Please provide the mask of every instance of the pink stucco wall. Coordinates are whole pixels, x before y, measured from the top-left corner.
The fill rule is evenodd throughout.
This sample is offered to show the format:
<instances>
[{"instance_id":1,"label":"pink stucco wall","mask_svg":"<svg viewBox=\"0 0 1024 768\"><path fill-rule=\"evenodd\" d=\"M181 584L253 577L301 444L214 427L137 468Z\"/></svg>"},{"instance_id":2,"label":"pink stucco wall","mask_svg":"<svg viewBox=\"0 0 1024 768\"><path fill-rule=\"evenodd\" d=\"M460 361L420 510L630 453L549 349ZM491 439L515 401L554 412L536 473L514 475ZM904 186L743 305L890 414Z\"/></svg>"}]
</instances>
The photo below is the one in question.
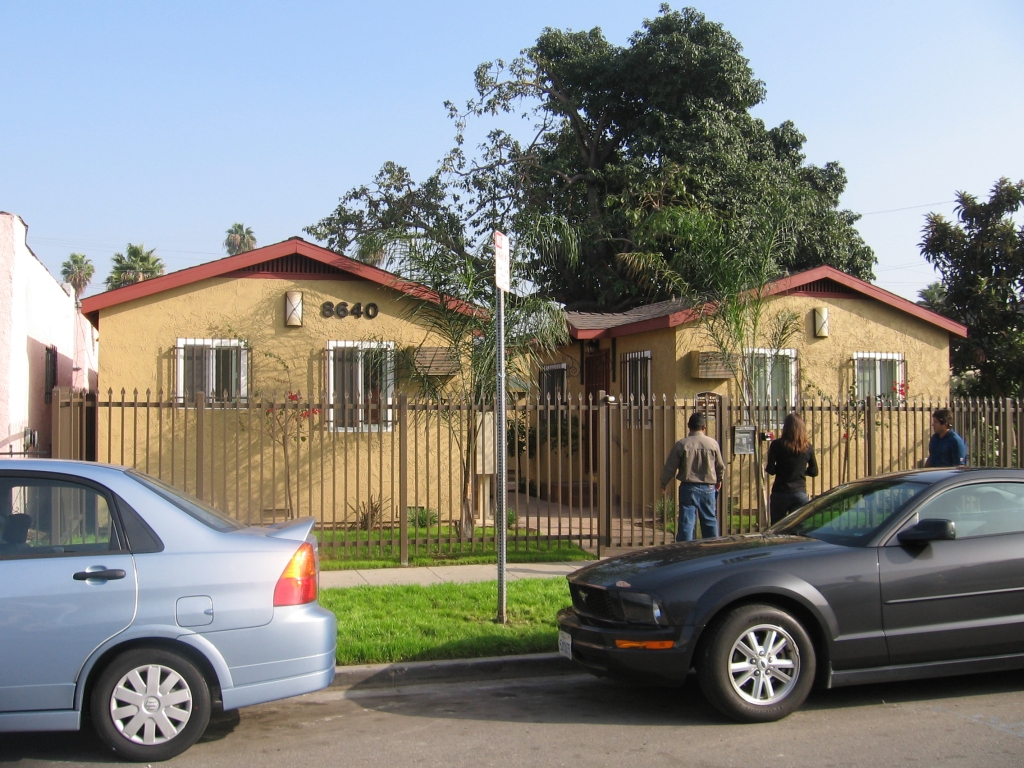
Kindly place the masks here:
<instances>
[{"instance_id":1,"label":"pink stucco wall","mask_svg":"<svg viewBox=\"0 0 1024 768\"><path fill-rule=\"evenodd\" d=\"M27 428L38 432L37 448L46 451L50 447L51 406L46 403L45 368L47 346L57 348L57 386L84 388L95 384L98 350L98 341L94 330L77 309L75 299L33 254L27 243L27 225L18 215L0 212L0 452L24 450L23 437Z\"/></svg>"}]
</instances>

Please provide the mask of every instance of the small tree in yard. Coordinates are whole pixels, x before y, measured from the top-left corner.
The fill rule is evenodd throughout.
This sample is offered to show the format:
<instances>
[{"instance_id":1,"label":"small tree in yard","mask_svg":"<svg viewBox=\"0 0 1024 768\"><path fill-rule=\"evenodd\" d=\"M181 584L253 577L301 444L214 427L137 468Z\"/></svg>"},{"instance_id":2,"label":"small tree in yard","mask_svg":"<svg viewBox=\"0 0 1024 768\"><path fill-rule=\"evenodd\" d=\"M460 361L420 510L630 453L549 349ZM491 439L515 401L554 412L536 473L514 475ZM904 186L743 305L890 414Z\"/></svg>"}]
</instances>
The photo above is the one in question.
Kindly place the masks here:
<instances>
[{"instance_id":1,"label":"small tree in yard","mask_svg":"<svg viewBox=\"0 0 1024 768\"><path fill-rule=\"evenodd\" d=\"M417 376L424 394L477 406L493 401L497 383L498 336L495 315L497 304L493 251L485 244L469 257L411 239L401 239L403 272L411 279L428 288L440 300L418 302L410 311L427 330L441 339L461 365L455 375L443 382L437 382L435 377ZM542 358L568 340L564 315L558 305L536 294L524 292L505 295L505 333L506 377L511 391L528 390L530 381ZM472 463L482 426L476 415L460 411L446 412L453 414L453 423L449 425L461 449L462 509L458 526L461 539L472 537L475 501ZM513 288L522 290L529 282L521 269L521 260L513 258ZM499 494L504 486L504 478L498 478Z\"/></svg>"},{"instance_id":2,"label":"small tree in yard","mask_svg":"<svg viewBox=\"0 0 1024 768\"><path fill-rule=\"evenodd\" d=\"M436 301L415 302L408 314L446 346L459 366L452 377L441 380L414 370L413 376L424 395L464 405L481 406L495 402L497 337L495 320L496 302L493 250L487 240L470 254L446 248L404 232L390 234L382 243L405 276L427 288ZM569 339L564 316L557 305L527 290L530 281L523 271L523 259L512 258L513 292L506 295L505 313L507 378L510 392L528 390L532 375L540 360ZM457 525L461 539L471 538L474 524L474 493L473 460L482 425L473 412L454 410L440 412L445 417L451 413L450 434L459 447L462 490L461 515Z\"/></svg>"},{"instance_id":3,"label":"small tree in yard","mask_svg":"<svg viewBox=\"0 0 1024 768\"><path fill-rule=\"evenodd\" d=\"M625 261L637 275L668 287L689 301L698 314L700 326L733 378L745 413L760 432L761 405L769 404L771 383L782 352L799 331L799 317L791 310L769 306L768 284L781 275L781 267L795 243L784 207L765 207L757 217L728 224L691 209L670 209L652 212L643 227L648 238L671 241L675 256L669 261L658 251L630 254ZM696 291L683 277L693 258L699 259L706 287ZM755 473L759 511L767 507L765 479L760 471ZM762 465L760 440L754 440L754 462Z\"/></svg>"}]
</instances>

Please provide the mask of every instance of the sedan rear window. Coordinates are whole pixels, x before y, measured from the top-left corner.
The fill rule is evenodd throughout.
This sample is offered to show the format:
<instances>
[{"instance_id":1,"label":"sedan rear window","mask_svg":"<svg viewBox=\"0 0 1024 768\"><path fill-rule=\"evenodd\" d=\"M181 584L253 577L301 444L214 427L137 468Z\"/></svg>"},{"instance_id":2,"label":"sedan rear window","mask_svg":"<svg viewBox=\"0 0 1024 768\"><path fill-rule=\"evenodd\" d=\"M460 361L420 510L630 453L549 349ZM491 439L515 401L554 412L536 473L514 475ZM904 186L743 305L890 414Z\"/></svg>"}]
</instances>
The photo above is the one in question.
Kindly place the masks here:
<instances>
[{"instance_id":1,"label":"sedan rear window","mask_svg":"<svg viewBox=\"0 0 1024 768\"><path fill-rule=\"evenodd\" d=\"M128 470L127 474L135 480L193 518L213 529L222 532L243 529L245 525L217 510L199 499L153 477L139 473L133 470Z\"/></svg>"},{"instance_id":2,"label":"sedan rear window","mask_svg":"<svg viewBox=\"0 0 1024 768\"><path fill-rule=\"evenodd\" d=\"M841 486L812 501L797 513L772 527L771 533L805 536L844 546L864 546L872 536L897 515L912 498L929 486L925 483L893 479L893 480L865 482Z\"/></svg>"}]
</instances>

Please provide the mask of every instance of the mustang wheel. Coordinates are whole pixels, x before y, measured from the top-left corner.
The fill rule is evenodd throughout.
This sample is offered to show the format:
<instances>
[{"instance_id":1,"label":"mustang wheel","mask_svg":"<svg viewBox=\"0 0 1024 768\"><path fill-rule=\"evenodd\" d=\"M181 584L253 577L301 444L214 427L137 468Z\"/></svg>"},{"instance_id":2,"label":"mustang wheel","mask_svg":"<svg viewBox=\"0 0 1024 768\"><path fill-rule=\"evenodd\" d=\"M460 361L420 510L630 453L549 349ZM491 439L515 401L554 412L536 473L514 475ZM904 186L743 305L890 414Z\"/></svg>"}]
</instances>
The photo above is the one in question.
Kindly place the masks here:
<instances>
[{"instance_id":1,"label":"mustang wheel","mask_svg":"<svg viewBox=\"0 0 1024 768\"><path fill-rule=\"evenodd\" d=\"M93 689L90 702L93 722L98 735L119 755L135 761L159 761L168 759L188 749L204 732L209 721L211 706L208 685L200 672L186 659L172 652L158 649L136 649L120 655L102 673Z\"/></svg>"},{"instance_id":2,"label":"mustang wheel","mask_svg":"<svg viewBox=\"0 0 1024 768\"><path fill-rule=\"evenodd\" d=\"M769 605L746 605L733 610L713 626L698 666L698 678L705 695L718 710L730 717L743 722L765 722L781 719L799 707L809 694L815 676L816 660L812 642L799 622L783 610Z\"/></svg>"}]
</instances>

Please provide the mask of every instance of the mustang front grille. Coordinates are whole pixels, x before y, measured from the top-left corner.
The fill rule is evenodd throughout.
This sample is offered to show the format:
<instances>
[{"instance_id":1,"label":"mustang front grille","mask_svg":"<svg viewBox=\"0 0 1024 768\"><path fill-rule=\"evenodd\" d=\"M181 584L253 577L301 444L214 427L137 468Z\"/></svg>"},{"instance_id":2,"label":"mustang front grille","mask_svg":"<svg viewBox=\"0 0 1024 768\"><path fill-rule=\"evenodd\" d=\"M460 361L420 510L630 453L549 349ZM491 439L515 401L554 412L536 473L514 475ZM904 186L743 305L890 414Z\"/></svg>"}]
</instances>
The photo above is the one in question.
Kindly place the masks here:
<instances>
[{"instance_id":1,"label":"mustang front grille","mask_svg":"<svg viewBox=\"0 0 1024 768\"><path fill-rule=\"evenodd\" d=\"M583 585L571 584L570 589L574 607L578 612L609 621L622 622L624 618L620 602L617 595L611 595L604 589Z\"/></svg>"}]
</instances>

